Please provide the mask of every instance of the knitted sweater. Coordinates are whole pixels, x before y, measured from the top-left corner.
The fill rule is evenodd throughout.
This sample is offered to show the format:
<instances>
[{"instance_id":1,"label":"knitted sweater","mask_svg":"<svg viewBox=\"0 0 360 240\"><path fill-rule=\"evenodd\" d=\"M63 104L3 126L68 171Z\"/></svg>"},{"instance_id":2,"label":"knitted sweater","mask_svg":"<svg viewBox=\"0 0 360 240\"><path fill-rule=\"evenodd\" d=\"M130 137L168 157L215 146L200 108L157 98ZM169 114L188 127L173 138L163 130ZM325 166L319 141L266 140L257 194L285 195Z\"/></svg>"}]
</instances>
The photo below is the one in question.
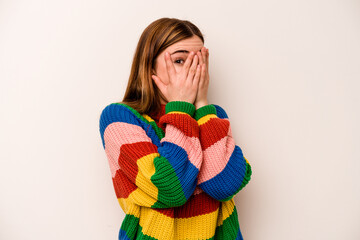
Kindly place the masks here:
<instances>
[{"instance_id":1,"label":"knitted sweater","mask_svg":"<svg viewBox=\"0 0 360 240\"><path fill-rule=\"evenodd\" d=\"M183 101L172 101L163 106L161 113L142 114L122 103L111 103L102 110L99 123L102 142L109 164L116 196L125 216L120 228L118 238L129 240L137 239L156 240L180 240L187 239L194 240L217 239L228 240L243 239L240 229L237 212L233 197L247 184L250 179L252 171L248 161L243 155L242 150L234 142L228 117L224 109L217 105L211 103L196 110L193 104Z\"/></svg>"}]
</instances>

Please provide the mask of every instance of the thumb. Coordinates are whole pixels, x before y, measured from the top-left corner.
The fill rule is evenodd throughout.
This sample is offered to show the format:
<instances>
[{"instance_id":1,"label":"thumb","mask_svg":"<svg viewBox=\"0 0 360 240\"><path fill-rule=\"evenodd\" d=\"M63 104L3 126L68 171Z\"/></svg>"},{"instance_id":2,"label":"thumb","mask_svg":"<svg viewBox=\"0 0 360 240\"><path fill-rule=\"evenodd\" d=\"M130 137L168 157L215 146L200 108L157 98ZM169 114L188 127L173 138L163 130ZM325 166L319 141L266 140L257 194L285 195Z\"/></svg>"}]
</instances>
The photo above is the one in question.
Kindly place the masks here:
<instances>
[{"instance_id":1,"label":"thumb","mask_svg":"<svg viewBox=\"0 0 360 240\"><path fill-rule=\"evenodd\" d=\"M153 79L155 83L161 91L162 92L164 93L165 91L166 86L161 80L158 76L154 75L152 75L152 79Z\"/></svg>"}]
</instances>

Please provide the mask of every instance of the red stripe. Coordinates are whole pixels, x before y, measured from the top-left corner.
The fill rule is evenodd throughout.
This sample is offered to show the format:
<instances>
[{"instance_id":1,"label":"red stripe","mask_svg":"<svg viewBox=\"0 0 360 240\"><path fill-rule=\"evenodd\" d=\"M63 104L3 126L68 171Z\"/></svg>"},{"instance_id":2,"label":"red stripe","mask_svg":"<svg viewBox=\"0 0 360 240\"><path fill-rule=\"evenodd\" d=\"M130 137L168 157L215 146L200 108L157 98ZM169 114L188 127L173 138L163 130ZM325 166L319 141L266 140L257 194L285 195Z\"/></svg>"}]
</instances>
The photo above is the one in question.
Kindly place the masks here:
<instances>
[{"instance_id":1,"label":"red stripe","mask_svg":"<svg viewBox=\"0 0 360 240\"><path fill-rule=\"evenodd\" d=\"M153 153L157 153L157 146L150 142L135 142L137 143L127 144L123 144L120 149L120 155L118 161L119 166L130 180L131 181L135 183L135 180L138 173L138 168L137 163L138 159L139 159L149 154Z\"/></svg>"},{"instance_id":2,"label":"red stripe","mask_svg":"<svg viewBox=\"0 0 360 240\"><path fill-rule=\"evenodd\" d=\"M129 180L123 172L119 169L116 172L116 173L114 178L112 178L113 184L117 198L128 198L128 197L131 193L137 189L137 186Z\"/></svg>"},{"instance_id":3,"label":"red stripe","mask_svg":"<svg viewBox=\"0 0 360 240\"><path fill-rule=\"evenodd\" d=\"M170 114L166 114L161 117L159 121L161 128L165 128L165 125L168 123L173 125L182 131L186 136L193 137L199 137L199 129L197 121L193 118L187 114L183 114L174 113Z\"/></svg>"},{"instance_id":4,"label":"red stripe","mask_svg":"<svg viewBox=\"0 0 360 240\"><path fill-rule=\"evenodd\" d=\"M174 218L174 208L156 208L152 209L160 213L169 217Z\"/></svg>"},{"instance_id":5,"label":"red stripe","mask_svg":"<svg viewBox=\"0 0 360 240\"><path fill-rule=\"evenodd\" d=\"M159 208L155 209L154 210L167 216L173 218L188 218L206 214L211 213L215 211L219 208L220 204L220 202L211 197L204 192L201 193L196 195L192 195L184 205L177 207L163 209Z\"/></svg>"},{"instance_id":6,"label":"red stripe","mask_svg":"<svg viewBox=\"0 0 360 240\"><path fill-rule=\"evenodd\" d=\"M150 142L138 142L130 144L123 144L120 149L120 155L118 161L120 168L116 172L115 176L113 179L113 183L115 191L117 198L127 198L131 192L137 189L137 186L135 185L138 172L137 160L146 155L153 153L157 153L156 145Z\"/></svg>"},{"instance_id":7,"label":"red stripe","mask_svg":"<svg viewBox=\"0 0 360 240\"><path fill-rule=\"evenodd\" d=\"M215 118L211 118L205 123L201 125L200 126L200 141L202 146L202 150L204 150L218 141L227 136L230 125L229 121L226 119Z\"/></svg>"},{"instance_id":8,"label":"red stripe","mask_svg":"<svg viewBox=\"0 0 360 240\"><path fill-rule=\"evenodd\" d=\"M219 207L221 203L204 192L201 193L196 195L192 195L184 205L175 208L175 218L188 218L206 214L216 211Z\"/></svg>"}]
</instances>

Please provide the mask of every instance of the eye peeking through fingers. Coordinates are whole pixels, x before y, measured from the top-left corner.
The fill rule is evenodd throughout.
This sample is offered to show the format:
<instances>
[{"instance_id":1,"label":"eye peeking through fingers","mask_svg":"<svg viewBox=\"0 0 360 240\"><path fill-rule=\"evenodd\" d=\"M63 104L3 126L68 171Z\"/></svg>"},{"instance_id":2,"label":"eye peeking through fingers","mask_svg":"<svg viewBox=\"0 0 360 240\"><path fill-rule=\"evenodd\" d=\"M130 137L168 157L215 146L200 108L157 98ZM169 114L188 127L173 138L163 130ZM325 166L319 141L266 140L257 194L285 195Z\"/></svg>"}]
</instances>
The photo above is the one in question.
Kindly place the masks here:
<instances>
[{"instance_id":1,"label":"eye peeking through fingers","mask_svg":"<svg viewBox=\"0 0 360 240\"><path fill-rule=\"evenodd\" d=\"M174 61L174 63L179 64L185 63L184 62L184 60L182 59L178 59ZM182 63L179 62L183 61L182 62Z\"/></svg>"}]
</instances>

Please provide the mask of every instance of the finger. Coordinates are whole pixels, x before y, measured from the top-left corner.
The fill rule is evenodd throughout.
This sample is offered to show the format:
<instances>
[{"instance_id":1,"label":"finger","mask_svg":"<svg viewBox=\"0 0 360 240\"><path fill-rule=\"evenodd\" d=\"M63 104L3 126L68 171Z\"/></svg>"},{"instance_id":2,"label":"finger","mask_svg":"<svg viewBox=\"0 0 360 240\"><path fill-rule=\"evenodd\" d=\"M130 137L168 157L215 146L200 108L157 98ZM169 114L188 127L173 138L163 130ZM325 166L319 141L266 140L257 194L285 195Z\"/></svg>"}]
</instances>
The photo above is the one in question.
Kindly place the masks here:
<instances>
[{"instance_id":1,"label":"finger","mask_svg":"<svg viewBox=\"0 0 360 240\"><path fill-rule=\"evenodd\" d=\"M206 65L209 66L209 49L206 49Z\"/></svg>"},{"instance_id":2,"label":"finger","mask_svg":"<svg viewBox=\"0 0 360 240\"><path fill-rule=\"evenodd\" d=\"M201 66L201 74L200 81L200 85L203 84L205 84L206 76L206 65L204 62Z\"/></svg>"},{"instance_id":3,"label":"finger","mask_svg":"<svg viewBox=\"0 0 360 240\"><path fill-rule=\"evenodd\" d=\"M172 80L173 76L175 76L176 73L175 68L171 60L170 56L168 52L165 52L165 57L166 67L169 77L170 81Z\"/></svg>"},{"instance_id":4,"label":"finger","mask_svg":"<svg viewBox=\"0 0 360 240\"><path fill-rule=\"evenodd\" d=\"M204 46L201 51L202 56L203 58L203 62L206 62L206 53L207 55L206 49Z\"/></svg>"},{"instance_id":5,"label":"finger","mask_svg":"<svg viewBox=\"0 0 360 240\"><path fill-rule=\"evenodd\" d=\"M207 49L206 52L206 70L207 80L209 80L209 49Z\"/></svg>"},{"instance_id":6,"label":"finger","mask_svg":"<svg viewBox=\"0 0 360 240\"><path fill-rule=\"evenodd\" d=\"M166 86L161 80L158 76L154 75L152 75L152 78L157 86L161 91L161 92L165 92L165 88Z\"/></svg>"},{"instance_id":7,"label":"finger","mask_svg":"<svg viewBox=\"0 0 360 240\"><path fill-rule=\"evenodd\" d=\"M199 64L202 65L205 59L203 55L203 52L199 51L198 50L197 55L199 58Z\"/></svg>"},{"instance_id":8,"label":"finger","mask_svg":"<svg viewBox=\"0 0 360 240\"><path fill-rule=\"evenodd\" d=\"M183 68L184 74L185 72L185 77L187 77L190 65L191 65L193 58L195 54L192 50L185 61Z\"/></svg>"},{"instance_id":9,"label":"finger","mask_svg":"<svg viewBox=\"0 0 360 240\"><path fill-rule=\"evenodd\" d=\"M204 79L199 80L201 81L200 84L206 84L205 82L208 78L208 66L209 68L208 63L209 63L208 58L208 50L205 46L203 52L202 50L203 56L205 60L202 62L204 62L203 66L202 64L201 77L204 77Z\"/></svg>"},{"instance_id":10,"label":"finger","mask_svg":"<svg viewBox=\"0 0 360 240\"><path fill-rule=\"evenodd\" d=\"M203 65L197 65L196 70L195 76L194 77L193 84L196 86L198 86L200 80L201 72L201 66Z\"/></svg>"},{"instance_id":11,"label":"finger","mask_svg":"<svg viewBox=\"0 0 360 240\"><path fill-rule=\"evenodd\" d=\"M190 68L189 71L187 78L189 80L193 81L194 74L196 73L196 68L198 64L198 56L196 55L195 54L194 59Z\"/></svg>"}]
</instances>

